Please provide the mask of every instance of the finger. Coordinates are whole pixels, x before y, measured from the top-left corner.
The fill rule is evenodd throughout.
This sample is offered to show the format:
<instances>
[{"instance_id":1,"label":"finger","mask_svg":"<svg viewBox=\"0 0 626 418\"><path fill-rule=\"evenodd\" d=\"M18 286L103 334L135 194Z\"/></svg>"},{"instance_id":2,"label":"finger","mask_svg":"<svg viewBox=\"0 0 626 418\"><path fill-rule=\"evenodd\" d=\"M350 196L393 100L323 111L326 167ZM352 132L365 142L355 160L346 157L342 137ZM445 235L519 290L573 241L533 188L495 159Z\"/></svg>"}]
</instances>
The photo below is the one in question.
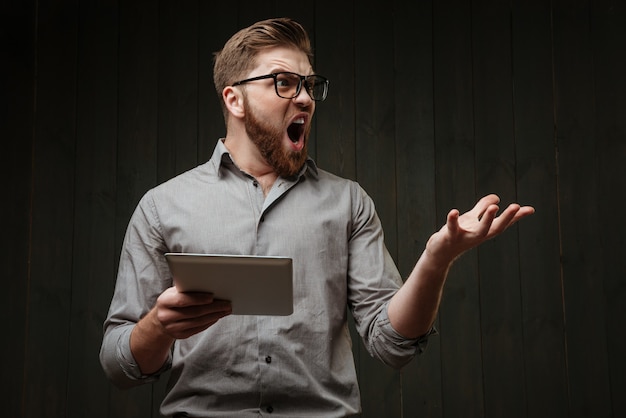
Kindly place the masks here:
<instances>
[{"instance_id":1,"label":"finger","mask_svg":"<svg viewBox=\"0 0 626 418\"><path fill-rule=\"evenodd\" d=\"M495 204L490 204L484 211L482 215L479 220L479 227L477 233L484 236L489 234L497 217L496 216L500 208Z\"/></svg>"},{"instance_id":2,"label":"finger","mask_svg":"<svg viewBox=\"0 0 626 418\"><path fill-rule=\"evenodd\" d=\"M521 219L527 216L531 215L535 213L535 211L534 207L530 206L522 206L516 214L511 222L511 224L515 223Z\"/></svg>"},{"instance_id":3,"label":"finger","mask_svg":"<svg viewBox=\"0 0 626 418\"><path fill-rule=\"evenodd\" d=\"M448 214L447 216L447 220L446 224L449 231L452 235L456 235L458 233L459 229L459 219L460 213L457 209L452 209Z\"/></svg>"},{"instance_id":4,"label":"finger","mask_svg":"<svg viewBox=\"0 0 626 418\"><path fill-rule=\"evenodd\" d=\"M213 295L211 293L197 292L182 292L177 289L176 286L172 286L164 291L157 299L157 304L163 307L172 308L179 308L187 306L202 305L212 303L213 299Z\"/></svg>"},{"instance_id":5,"label":"finger","mask_svg":"<svg viewBox=\"0 0 626 418\"><path fill-rule=\"evenodd\" d=\"M171 335L178 339L184 339L203 331L216 324L222 318L227 314L217 315L213 314L193 321L188 320L186 321L180 321L169 326L168 329Z\"/></svg>"},{"instance_id":6,"label":"finger","mask_svg":"<svg viewBox=\"0 0 626 418\"><path fill-rule=\"evenodd\" d=\"M225 303L221 306L213 306L214 304L210 305L208 308L202 309L198 307L185 308L184 312L180 311L178 315L170 321L170 324L177 327L188 328L194 327L209 322L214 322L221 318L232 314L232 309L229 303Z\"/></svg>"},{"instance_id":7,"label":"finger","mask_svg":"<svg viewBox=\"0 0 626 418\"><path fill-rule=\"evenodd\" d=\"M214 299L210 306L213 311L218 312L229 312L229 314L232 310L232 305L231 301L227 300L218 299Z\"/></svg>"},{"instance_id":8,"label":"finger","mask_svg":"<svg viewBox=\"0 0 626 418\"><path fill-rule=\"evenodd\" d=\"M224 300L215 300L208 304L195 305L191 305L178 309L181 314L187 317L196 318L200 318L207 315L229 313L232 311L231 302Z\"/></svg>"},{"instance_id":9,"label":"finger","mask_svg":"<svg viewBox=\"0 0 626 418\"><path fill-rule=\"evenodd\" d=\"M492 237L501 233L511 225L513 224L517 213L520 211L520 206L514 203L509 205L501 215L495 218L492 223L491 227L489 231L489 236Z\"/></svg>"},{"instance_id":10,"label":"finger","mask_svg":"<svg viewBox=\"0 0 626 418\"><path fill-rule=\"evenodd\" d=\"M221 319L232 314L231 310L226 311L217 311L206 314L198 317L180 321L179 324L183 325L188 328L195 327L200 327L206 324L212 325Z\"/></svg>"},{"instance_id":11,"label":"finger","mask_svg":"<svg viewBox=\"0 0 626 418\"><path fill-rule=\"evenodd\" d=\"M485 196L478 201L475 206L470 212L474 213L479 222L483 217L488 208L492 205L498 205L500 202L500 198L495 194L490 194Z\"/></svg>"},{"instance_id":12,"label":"finger","mask_svg":"<svg viewBox=\"0 0 626 418\"><path fill-rule=\"evenodd\" d=\"M167 324L171 325L178 324L183 324L192 321L192 322L212 315L216 315L219 317L231 314L232 312L232 306L229 301L221 300L213 300L209 303L199 304L188 304L177 306L172 306L169 308L159 309L157 314L159 321L163 324Z\"/></svg>"},{"instance_id":13,"label":"finger","mask_svg":"<svg viewBox=\"0 0 626 418\"><path fill-rule=\"evenodd\" d=\"M180 295L177 301L177 306L180 307L206 305L210 304L214 302L214 297L212 293L204 292L180 292L179 295Z\"/></svg>"},{"instance_id":14,"label":"finger","mask_svg":"<svg viewBox=\"0 0 626 418\"><path fill-rule=\"evenodd\" d=\"M515 210L512 217L507 217L501 221L502 225L499 225L499 231L496 233L500 233L502 232L523 218L532 214L535 212L534 208L529 206L520 207L517 204L517 210ZM512 209L515 209L516 204L512 204Z\"/></svg>"}]
</instances>

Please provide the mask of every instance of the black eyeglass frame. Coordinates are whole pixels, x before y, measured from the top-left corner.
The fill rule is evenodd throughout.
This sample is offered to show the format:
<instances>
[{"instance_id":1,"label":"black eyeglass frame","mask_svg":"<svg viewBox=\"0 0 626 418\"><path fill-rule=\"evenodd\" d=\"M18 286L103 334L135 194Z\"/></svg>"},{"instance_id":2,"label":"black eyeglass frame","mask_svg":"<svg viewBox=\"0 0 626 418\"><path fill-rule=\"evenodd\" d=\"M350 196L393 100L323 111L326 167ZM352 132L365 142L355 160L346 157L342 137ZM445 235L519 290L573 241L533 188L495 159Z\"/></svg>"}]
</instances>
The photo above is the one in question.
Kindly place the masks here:
<instances>
[{"instance_id":1,"label":"black eyeglass frame","mask_svg":"<svg viewBox=\"0 0 626 418\"><path fill-rule=\"evenodd\" d=\"M325 77L317 74L304 76L293 72L278 72L237 81L231 85L234 86L238 86L249 82L266 79L273 78L274 82L275 91L278 97L286 99L292 99L298 96L300 93L302 86L305 85L306 91L313 101L325 101L328 92L329 80ZM299 79L296 91L293 96L289 97L283 96L279 93L277 82L277 77L282 74L287 74L297 76ZM316 99L312 94L307 82L311 78L321 79L324 85L324 91L322 99Z\"/></svg>"}]
</instances>

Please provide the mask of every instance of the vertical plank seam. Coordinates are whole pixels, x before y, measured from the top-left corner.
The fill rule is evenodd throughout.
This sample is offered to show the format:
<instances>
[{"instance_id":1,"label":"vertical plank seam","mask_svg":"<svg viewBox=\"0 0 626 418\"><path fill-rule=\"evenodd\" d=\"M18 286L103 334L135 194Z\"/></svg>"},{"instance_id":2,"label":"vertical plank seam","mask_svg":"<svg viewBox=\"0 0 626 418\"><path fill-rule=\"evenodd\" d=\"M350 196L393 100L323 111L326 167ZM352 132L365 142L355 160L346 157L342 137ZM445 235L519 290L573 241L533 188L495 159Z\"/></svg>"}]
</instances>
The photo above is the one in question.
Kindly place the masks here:
<instances>
[{"instance_id":1,"label":"vertical plank seam","mask_svg":"<svg viewBox=\"0 0 626 418\"><path fill-rule=\"evenodd\" d=\"M34 10L33 35L34 46L33 57L33 87L32 100L33 122L31 129L31 155L30 178L29 208L28 219L28 239L27 262L26 294L24 330L24 355L22 368L23 374L21 396L21 403L20 407L22 415L25 415L27 398L27 380L28 378L26 365L29 342L28 333L31 301L30 292L31 286L33 246L33 212L35 181L34 182L35 160L35 143L37 120L37 98L38 76L38 47L39 1L35 0Z\"/></svg>"},{"instance_id":2,"label":"vertical plank seam","mask_svg":"<svg viewBox=\"0 0 626 418\"><path fill-rule=\"evenodd\" d=\"M515 200L519 203L519 179L518 164L517 129L517 124L515 107L516 99L516 85L515 60L514 47L515 49L514 11L513 0L509 1L509 27L511 90L512 128L513 147L514 157L514 173L515 183L514 187L515 193ZM522 349L522 353L526 353L525 346L526 338L526 333L524 321L524 295L522 282L523 278L521 263L521 254L520 250L521 244L519 230L516 228L517 254L517 271L520 300L521 343ZM521 359L522 364L523 398L523 402L525 410L523 415L528 416L528 402L526 368L526 356L522 354Z\"/></svg>"},{"instance_id":3,"label":"vertical plank seam","mask_svg":"<svg viewBox=\"0 0 626 418\"><path fill-rule=\"evenodd\" d=\"M562 318L564 325L566 324L566 311L564 282L563 259L563 237L561 213L561 195L560 178L559 155L558 127L556 97L557 97L556 84L556 72L555 41L554 8L554 0L550 0L550 21L551 43L552 73L553 123L553 138L555 165L556 207L557 211L557 223L559 254L559 274L561 294ZM567 402L568 414L571 410L571 392L569 372L569 360L567 338L567 328L564 326L563 331L563 337L565 368L566 378Z\"/></svg>"}]
</instances>

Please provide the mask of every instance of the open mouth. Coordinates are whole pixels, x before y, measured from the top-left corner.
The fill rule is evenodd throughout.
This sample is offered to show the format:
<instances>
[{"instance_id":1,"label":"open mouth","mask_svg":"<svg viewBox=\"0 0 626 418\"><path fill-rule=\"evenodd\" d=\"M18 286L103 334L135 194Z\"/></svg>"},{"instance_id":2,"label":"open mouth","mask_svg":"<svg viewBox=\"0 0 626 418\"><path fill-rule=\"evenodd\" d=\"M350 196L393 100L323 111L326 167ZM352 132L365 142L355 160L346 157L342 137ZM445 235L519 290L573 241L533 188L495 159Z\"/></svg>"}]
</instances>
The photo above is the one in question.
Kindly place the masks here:
<instances>
[{"instance_id":1,"label":"open mouth","mask_svg":"<svg viewBox=\"0 0 626 418\"><path fill-rule=\"evenodd\" d=\"M287 129L287 133L290 139L294 143L298 143L303 136L304 130L304 125L305 121L303 116L299 118L295 119L293 123L291 123Z\"/></svg>"}]
</instances>

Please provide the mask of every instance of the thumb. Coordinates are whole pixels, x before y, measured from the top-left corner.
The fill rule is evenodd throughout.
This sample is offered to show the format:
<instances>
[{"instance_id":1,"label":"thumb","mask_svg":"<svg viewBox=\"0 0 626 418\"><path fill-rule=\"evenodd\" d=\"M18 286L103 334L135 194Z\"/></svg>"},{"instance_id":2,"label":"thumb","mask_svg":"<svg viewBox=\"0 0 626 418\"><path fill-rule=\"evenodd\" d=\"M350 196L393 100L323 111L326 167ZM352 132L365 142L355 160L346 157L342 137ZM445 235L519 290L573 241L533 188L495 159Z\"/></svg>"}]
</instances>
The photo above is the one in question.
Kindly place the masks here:
<instances>
[{"instance_id":1,"label":"thumb","mask_svg":"<svg viewBox=\"0 0 626 418\"><path fill-rule=\"evenodd\" d=\"M452 235L456 235L458 233L459 229L459 224L458 220L460 215L460 213L457 209L453 209L448 213L447 218L447 222L446 224L449 231Z\"/></svg>"}]
</instances>

